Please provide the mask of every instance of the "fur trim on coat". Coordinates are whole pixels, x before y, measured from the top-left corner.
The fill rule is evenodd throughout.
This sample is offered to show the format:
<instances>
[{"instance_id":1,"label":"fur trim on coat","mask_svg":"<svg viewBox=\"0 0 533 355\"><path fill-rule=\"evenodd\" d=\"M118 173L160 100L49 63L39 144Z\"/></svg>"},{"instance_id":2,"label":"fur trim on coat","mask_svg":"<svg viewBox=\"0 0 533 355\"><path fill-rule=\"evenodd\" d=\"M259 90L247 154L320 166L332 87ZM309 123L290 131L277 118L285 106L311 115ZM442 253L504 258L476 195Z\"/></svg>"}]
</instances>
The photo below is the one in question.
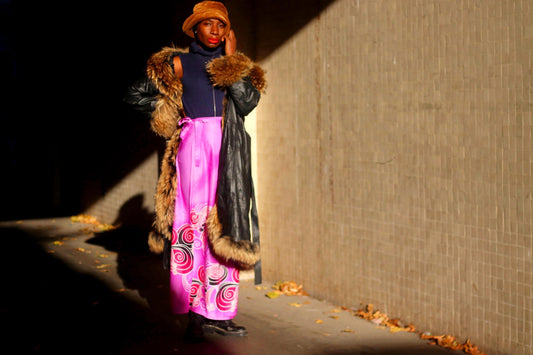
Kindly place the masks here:
<instances>
[{"instance_id":1,"label":"fur trim on coat","mask_svg":"<svg viewBox=\"0 0 533 355\"><path fill-rule=\"evenodd\" d=\"M173 223L177 176L175 162L180 140L181 127L177 127L179 120L185 116L181 99L183 91L182 82L176 78L171 64L173 57L186 51L174 48L166 47L149 59L147 67L147 76L160 92L151 120L151 128L155 133L168 139L164 156L161 165L161 174L159 178L155 199L155 218L148 242L151 252L160 253L164 250L165 239L171 240ZM226 261L232 262L242 269L252 268L260 258L259 245L254 245L251 241L233 241L230 236L224 236L222 232L223 228L219 220L216 205L209 213L206 224L211 248L216 256ZM242 53L238 52L231 56L222 56L211 61L207 66L207 70L215 86L228 87L248 76L257 90L263 92L266 87L264 71L257 65Z\"/></svg>"},{"instance_id":2,"label":"fur trim on coat","mask_svg":"<svg viewBox=\"0 0 533 355\"><path fill-rule=\"evenodd\" d=\"M211 247L215 255L227 262L234 262L238 268L242 270L247 270L252 268L260 259L260 249L259 245L254 244L250 241L235 241L229 236L223 234L223 227L219 220L217 206L214 206L209 212L206 224L208 235L208 239Z\"/></svg>"},{"instance_id":3,"label":"fur trim on coat","mask_svg":"<svg viewBox=\"0 0 533 355\"><path fill-rule=\"evenodd\" d=\"M155 109L152 114L151 127L155 133L167 139L171 138L175 132L180 118L184 117L183 105L181 99L183 91L183 87L181 81L176 78L171 62L174 57L180 53L184 53L187 51L169 47L165 47L159 52L152 55L147 64L147 76L153 83L160 93L157 100Z\"/></svg>"}]
</instances>

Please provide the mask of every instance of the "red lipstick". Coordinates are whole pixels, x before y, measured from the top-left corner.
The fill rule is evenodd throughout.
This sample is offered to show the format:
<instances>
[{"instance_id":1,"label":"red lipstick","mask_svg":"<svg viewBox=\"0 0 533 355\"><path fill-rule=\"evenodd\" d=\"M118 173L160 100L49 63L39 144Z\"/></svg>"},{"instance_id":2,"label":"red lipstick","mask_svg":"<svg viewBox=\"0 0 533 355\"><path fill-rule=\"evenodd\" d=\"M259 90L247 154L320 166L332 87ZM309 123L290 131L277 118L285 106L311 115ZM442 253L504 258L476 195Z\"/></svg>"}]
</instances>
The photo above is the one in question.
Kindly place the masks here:
<instances>
[{"instance_id":1,"label":"red lipstick","mask_svg":"<svg viewBox=\"0 0 533 355\"><path fill-rule=\"evenodd\" d=\"M217 38L209 38L208 41L211 44L217 44L221 41Z\"/></svg>"}]
</instances>

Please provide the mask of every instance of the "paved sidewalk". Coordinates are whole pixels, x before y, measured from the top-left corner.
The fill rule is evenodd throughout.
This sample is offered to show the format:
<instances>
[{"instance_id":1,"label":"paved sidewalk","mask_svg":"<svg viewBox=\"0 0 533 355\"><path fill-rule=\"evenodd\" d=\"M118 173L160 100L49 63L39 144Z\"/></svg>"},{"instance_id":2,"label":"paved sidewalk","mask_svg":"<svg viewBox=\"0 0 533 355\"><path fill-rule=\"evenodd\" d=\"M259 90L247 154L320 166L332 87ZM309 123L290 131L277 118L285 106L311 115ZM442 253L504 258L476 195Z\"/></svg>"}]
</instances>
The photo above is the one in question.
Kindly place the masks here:
<instances>
[{"instance_id":1,"label":"paved sidewalk","mask_svg":"<svg viewBox=\"0 0 533 355\"><path fill-rule=\"evenodd\" d=\"M391 333L336 307L330 303L305 296L281 296L275 299L265 298L273 283L265 281L259 289L250 281L241 281L239 305L239 313L235 321L247 327L250 336L242 338L227 338L210 334L202 344L188 344L182 341L187 318L169 315L167 304L168 290L167 273L161 268L160 257L148 254L144 243L146 234L138 229L125 227L114 231L93 232L90 225L73 223L67 218L10 222L0 222L1 240L3 248L1 266L3 284L0 301L0 314L8 329L2 333L1 352L7 354L39 353L56 354L223 354L262 354L448 354L452 352L428 344L413 333Z\"/></svg>"}]
</instances>

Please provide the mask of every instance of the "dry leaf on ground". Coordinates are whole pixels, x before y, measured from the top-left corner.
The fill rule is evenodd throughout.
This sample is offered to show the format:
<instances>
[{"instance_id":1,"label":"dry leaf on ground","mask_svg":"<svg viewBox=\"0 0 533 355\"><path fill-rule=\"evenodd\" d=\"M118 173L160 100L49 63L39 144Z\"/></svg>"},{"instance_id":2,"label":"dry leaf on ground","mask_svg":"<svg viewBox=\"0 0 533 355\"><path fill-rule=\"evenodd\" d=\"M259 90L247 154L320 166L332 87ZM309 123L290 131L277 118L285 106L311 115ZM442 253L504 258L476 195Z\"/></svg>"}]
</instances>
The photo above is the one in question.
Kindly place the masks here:
<instances>
[{"instance_id":1,"label":"dry leaf on ground","mask_svg":"<svg viewBox=\"0 0 533 355\"><path fill-rule=\"evenodd\" d=\"M303 289L303 285L299 285L292 281L286 281L284 282L277 282L273 287L277 292L278 290L281 294L290 295L307 295L307 294Z\"/></svg>"},{"instance_id":2,"label":"dry leaf on ground","mask_svg":"<svg viewBox=\"0 0 533 355\"><path fill-rule=\"evenodd\" d=\"M391 319L384 313L377 310L375 312L373 304L369 304L362 309L356 311L355 315L379 325L375 328L382 329L388 329L394 333L403 331L408 332L418 332L413 324L404 325L399 319ZM448 349L455 350L461 350L470 355L486 355L467 340L464 344L460 344L455 337L448 335L444 335L434 336L427 333L419 334L421 339L428 340L435 344Z\"/></svg>"},{"instance_id":3,"label":"dry leaf on ground","mask_svg":"<svg viewBox=\"0 0 533 355\"><path fill-rule=\"evenodd\" d=\"M116 227L112 225L99 222L97 218L93 216L84 214L79 214L81 215L71 216L70 218L72 222L79 223L90 224L94 226L94 228L85 228L81 230L88 232L105 231L113 230L117 228Z\"/></svg>"},{"instance_id":4,"label":"dry leaf on ground","mask_svg":"<svg viewBox=\"0 0 533 355\"><path fill-rule=\"evenodd\" d=\"M280 293L276 291L271 291L266 294L266 297L271 298L269 299L273 299L276 298L280 296Z\"/></svg>"}]
</instances>

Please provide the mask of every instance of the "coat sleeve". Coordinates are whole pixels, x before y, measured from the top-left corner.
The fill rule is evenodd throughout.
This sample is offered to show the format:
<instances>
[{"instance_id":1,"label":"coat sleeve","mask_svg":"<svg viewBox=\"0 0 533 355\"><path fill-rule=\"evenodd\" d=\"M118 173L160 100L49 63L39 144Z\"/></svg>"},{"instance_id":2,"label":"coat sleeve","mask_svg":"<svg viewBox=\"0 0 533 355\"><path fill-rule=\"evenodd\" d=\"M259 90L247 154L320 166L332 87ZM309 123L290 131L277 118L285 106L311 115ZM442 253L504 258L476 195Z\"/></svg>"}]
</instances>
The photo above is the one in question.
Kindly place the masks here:
<instances>
[{"instance_id":1,"label":"coat sleeve","mask_svg":"<svg viewBox=\"0 0 533 355\"><path fill-rule=\"evenodd\" d=\"M243 117L248 115L257 105L260 99L261 93L254 86L250 78L246 77L234 83L227 89L228 93L232 98L239 115Z\"/></svg>"},{"instance_id":2,"label":"coat sleeve","mask_svg":"<svg viewBox=\"0 0 533 355\"><path fill-rule=\"evenodd\" d=\"M146 77L138 80L131 85L127 90L126 94L123 101L133 106L133 108L139 111L147 114L151 114L155 110L156 104L158 97L158 91L154 84Z\"/></svg>"}]
</instances>

